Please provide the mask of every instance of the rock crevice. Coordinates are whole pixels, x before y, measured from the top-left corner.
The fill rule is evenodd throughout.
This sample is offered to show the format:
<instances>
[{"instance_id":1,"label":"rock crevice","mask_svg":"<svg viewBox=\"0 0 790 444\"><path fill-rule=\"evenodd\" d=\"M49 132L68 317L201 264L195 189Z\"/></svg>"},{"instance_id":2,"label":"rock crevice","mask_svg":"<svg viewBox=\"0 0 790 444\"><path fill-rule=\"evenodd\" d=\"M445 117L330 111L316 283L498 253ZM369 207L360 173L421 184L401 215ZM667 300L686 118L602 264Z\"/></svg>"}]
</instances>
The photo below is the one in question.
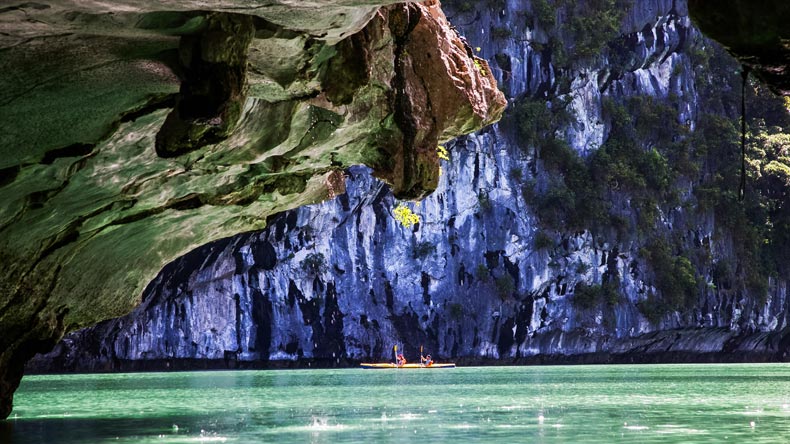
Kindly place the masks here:
<instances>
[{"instance_id":1,"label":"rock crevice","mask_svg":"<svg viewBox=\"0 0 790 444\"><path fill-rule=\"evenodd\" d=\"M394 38L386 23L404 7L421 17L417 29L436 38L420 50L435 58L417 63L442 72L424 93L437 97L454 90L454 109L423 109L422 130L447 138L477 129L500 118L506 101L491 77L462 85L450 81L456 74L441 60L467 56L455 53L457 39L437 5L398 5L393 2L250 2L220 1L206 11L206 3L189 0L144 5L137 1L101 2L54 0L41 9L27 3L0 13L2 58L0 64L0 111L8 130L0 134L0 227L0 336L4 342L0 352L0 416L7 416L24 360L67 331L126 313L139 303L145 286L165 264L206 242L265 227L268 216L343 193L343 184L336 176L351 165L368 164L403 195L424 195L436 181L403 181L403 170L391 168L416 147L403 145L403 133L393 118ZM455 120L474 115L461 126ZM447 111L445 117L427 115Z\"/></svg>"},{"instance_id":2,"label":"rock crevice","mask_svg":"<svg viewBox=\"0 0 790 444\"><path fill-rule=\"evenodd\" d=\"M247 51L255 32L253 18L249 16L223 13L212 13L205 18L203 28L198 33L181 36L179 54L182 82L174 109L169 113L156 137L156 152L161 157L176 157L210 144L215 144L229 137L240 119L246 96Z\"/></svg>"},{"instance_id":3,"label":"rock crevice","mask_svg":"<svg viewBox=\"0 0 790 444\"><path fill-rule=\"evenodd\" d=\"M349 168L345 196L273 217L267 229L203 247L169 265L146 292L144 303L130 315L67 337L54 354L38 359L39 371L51 365L78 370L209 367L348 365L360 360L389 359L393 343L416 357L420 343L436 357L454 358L460 363L545 363L778 360L788 359L788 318L786 267L773 274L746 273L760 251L786 264L784 251L744 249L743 239L786 245L781 232L749 231L762 222L735 216L743 212L727 185L711 179L730 176L737 151L740 87L736 61L692 25L682 0L635 1L627 11L592 11L589 2L573 2L573 9L556 10L554 25L544 25L530 9L534 2L506 2L503 11L460 11L454 16L478 52L494 59L483 67L501 79L514 104L504 123L448 143L450 161L444 160L437 190L417 205L399 201L367 168ZM755 143L779 163L790 122L782 101L753 84L755 92L746 98L766 112L773 143L755 132ZM761 179L771 172L762 155L753 157L754 196L769 194L774 198L750 203L748 208L779 209L786 200L786 176L779 172L769 185ZM417 98L437 75L425 74L415 62L423 16L404 42L405 91ZM419 227L404 228L392 218L392 207L403 203L420 216ZM617 18L602 36L576 32L572 28L588 30L588 15L601 20ZM435 122L441 122L443 101L410 100L412 111L430 103ZM470 70L452 69L455 84L478 69L471 58ZM578 51L586 49L578 58L563 58L560 49ZM101 342L100 353L80 344ZM516 22L510 37L501 29ZM772 222L789 219L779 210Z\"/></svg>"}]
</instances>

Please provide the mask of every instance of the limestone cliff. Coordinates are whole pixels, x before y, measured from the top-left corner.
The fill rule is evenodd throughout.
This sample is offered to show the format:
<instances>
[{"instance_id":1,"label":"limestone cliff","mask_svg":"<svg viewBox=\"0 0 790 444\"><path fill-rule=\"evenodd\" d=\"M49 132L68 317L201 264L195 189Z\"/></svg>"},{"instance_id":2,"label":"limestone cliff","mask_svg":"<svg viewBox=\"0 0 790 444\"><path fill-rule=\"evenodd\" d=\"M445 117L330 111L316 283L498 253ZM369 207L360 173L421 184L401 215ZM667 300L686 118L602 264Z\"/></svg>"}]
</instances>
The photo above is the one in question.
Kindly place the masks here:
<instances>
[{"instance_id":1,"label":"limestone cliff","mask_svg":"<svg viewBox=\"0 0 790 444\"><path fill-rule=\"evenodd\" d=\"M142 290L165 264L209 241L265 227L268 216L343 193L342 171L353 164L367 164L401 196L418 197L435 188L438 177L437 144L496 121L506 103L486 62L475 57L471 48L452 30L436 2L396 4L391 1L223 1L210 3L187 0L168 2L55 0L14 4L0 8L0 114L4 125L0 140L0 366L0 417L7 417L24 362L36 352L49 348L66 332L126 313L141 301Z\"/></svg>"},{"instance_id":2,"label":"limestone cliff","mask_svg":"<svg viewBox=\"0 0 790 444\"><path fill-rule=\"evenodd\" d=\"M475 8L475 2L445 2L451 17L479 53L492 60L491 68L513 104L503 121L487 130L452 142L437 191L419 204L406 203L422 220L408 230L392 218L397 199L363 167L348 170L345 196L280 215L268 229L204 246L166 267L146 291L143 303L133 314L67 337L54 354L38 359L37 368L92 370L204 366L285 365L312 362L337 365L364 359L388 359L396 342L414 357L420 344L436 356L466 361L519 362L784 359L788 350L787 250L788 137L790 124L784 104L755 82L746 85L749 127L748 188L743 202L738 199L741 80L738 63L693 27L683 1L643 0L623 5L614 1L558 2L490 1L491 8Z\"/></svg>"}]
</instances>

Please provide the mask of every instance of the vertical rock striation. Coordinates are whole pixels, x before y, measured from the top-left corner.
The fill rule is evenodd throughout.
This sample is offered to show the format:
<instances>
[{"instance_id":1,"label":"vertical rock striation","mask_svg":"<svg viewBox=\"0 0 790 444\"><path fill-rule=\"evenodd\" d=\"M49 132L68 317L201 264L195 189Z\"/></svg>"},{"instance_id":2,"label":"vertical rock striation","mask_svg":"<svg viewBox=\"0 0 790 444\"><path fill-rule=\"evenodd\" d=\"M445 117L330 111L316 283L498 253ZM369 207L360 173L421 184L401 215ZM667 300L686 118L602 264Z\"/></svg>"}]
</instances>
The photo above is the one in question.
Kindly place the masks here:
<instances>
[{"instance_id":1,"label":"vertical rock striation","mask_svg":"<svg viewBox=\"0 0 790 444\"><path fill-rule=\"evenodd\" d=\"M492 59L490 67L512 104L505 120L489 129L449 143L450 161L443 161L437 190L418 204L404 203L422 218L417 226L407 230L392 218L396 197L364 167L349 168L345 195L278 216L267 229L205 246L170 264L149 286L142 305L131 314L68 336L52 354L38 358L33 369L64 368L95 370L191 365L234 366L316 361L325 365L365 359L389 359L393 344L403 344L407 355L415 355L420 345L440 358L518 362L785 359L788 348L787 262L779 260L771 273L751 267L759 261L752 212L769 211L783 221L782 204L788 185L776 171L777 185L766 185L772 170L761 160L781 138L782 127L761 134L754 119L752 138L764 153L752 152L750 197L742 205L736 200L740 79L738 64L692 26L684 1L644 0L622 4L612 1L547 2L535 1L489 1L490 8L474 8L474 2L445 2L445 8L478 53ZM787 124L782 104L753 85L747 89L749 103L774 125ZM766 198L776 208L759 210L749 199ZM409 29L409 8L397 18L397 29ZM399 126L409 128L419 119L403 114ZM781 231L766 234L768 242L781 245ZM418 109L429 102L415 100L400 109ZM426 136L418 131L405 132L416 141ZM396 71L410 69L396 61Z\"/></svg>"},{"instance_id":2,"label":"vertical rock striation","mask_svg":"<svg viewBox=\"0 0 790 444\"><path fill-rule=\"evenodd\" d=\"M498 119L506 104L491 72L475 69L487 63L475 58L435 4L400 4L390 1L222 1L211 4L187 0L163 3L54 0L45 4L27 3L1 8L0 112L4 126L0 139L0 354L0 418L6 417L25 362L37 352L50 348L66 332L130 312L141 300L142 291L163 265L207 242L265 227L267 216L342 193L342 171L351 165L367 164L400 195L419 196L434 188L438 171L435 143L482 127ZM413 121L401 119L406 108Z\"/></svg>"}]
</instances>

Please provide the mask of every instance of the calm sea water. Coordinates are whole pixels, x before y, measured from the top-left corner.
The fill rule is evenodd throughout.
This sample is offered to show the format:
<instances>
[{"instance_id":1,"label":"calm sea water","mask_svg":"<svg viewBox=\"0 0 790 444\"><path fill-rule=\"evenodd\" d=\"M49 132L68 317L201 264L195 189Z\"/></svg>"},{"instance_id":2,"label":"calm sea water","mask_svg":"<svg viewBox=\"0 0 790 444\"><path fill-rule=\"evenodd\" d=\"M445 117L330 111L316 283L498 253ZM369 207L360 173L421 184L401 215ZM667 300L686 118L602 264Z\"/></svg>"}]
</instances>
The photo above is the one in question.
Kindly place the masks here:
<instances>
[{"instance_id":1,"label":"calm sea water","mask_svg":"<svg viewBox=\"0 0 790 444\"><path fill-rule=\"evenodd\" d=\"M16 395L14 414L0 429L0 443L205 443L212 442L245 443L441 442L508 443L512 442L593 443L626 442L653 443L790 442L790 365L681 365L494 367L441 370L295 370L41 376L25 377Z\"/></svg>"}]
</instances>

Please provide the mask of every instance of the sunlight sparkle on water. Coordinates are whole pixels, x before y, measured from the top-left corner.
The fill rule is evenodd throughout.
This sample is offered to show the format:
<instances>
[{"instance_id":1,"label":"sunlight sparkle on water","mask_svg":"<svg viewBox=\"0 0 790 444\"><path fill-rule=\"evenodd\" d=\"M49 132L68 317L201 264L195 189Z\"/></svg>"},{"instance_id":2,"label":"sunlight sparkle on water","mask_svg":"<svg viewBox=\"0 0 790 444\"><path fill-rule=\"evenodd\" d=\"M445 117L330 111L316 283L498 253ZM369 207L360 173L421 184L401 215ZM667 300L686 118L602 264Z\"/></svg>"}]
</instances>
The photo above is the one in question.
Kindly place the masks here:
<instances>
[{"instance_id":1,"label":"sunlight sparkle on water","mask_svg":"<svg viewBox=\"0 0 790 444\"><path fill-rule=\"evenodd\" d=\"M790 390L790 365L778 364L704 366L686 365L460 368L451 371L403 372L352 369L31 376L22 380L10 426L0 440L11 444L53 442L68 444L95 442L150 443L196 443L203 442L254 443L265 442L292 443L399 442L416 439L433 442L473 442L482 443L519 442L560 443L573 442L706 443L729 442L774 443L778 436L790 436L790 405L786 397Z\"/></svg>"}]
</instances>

